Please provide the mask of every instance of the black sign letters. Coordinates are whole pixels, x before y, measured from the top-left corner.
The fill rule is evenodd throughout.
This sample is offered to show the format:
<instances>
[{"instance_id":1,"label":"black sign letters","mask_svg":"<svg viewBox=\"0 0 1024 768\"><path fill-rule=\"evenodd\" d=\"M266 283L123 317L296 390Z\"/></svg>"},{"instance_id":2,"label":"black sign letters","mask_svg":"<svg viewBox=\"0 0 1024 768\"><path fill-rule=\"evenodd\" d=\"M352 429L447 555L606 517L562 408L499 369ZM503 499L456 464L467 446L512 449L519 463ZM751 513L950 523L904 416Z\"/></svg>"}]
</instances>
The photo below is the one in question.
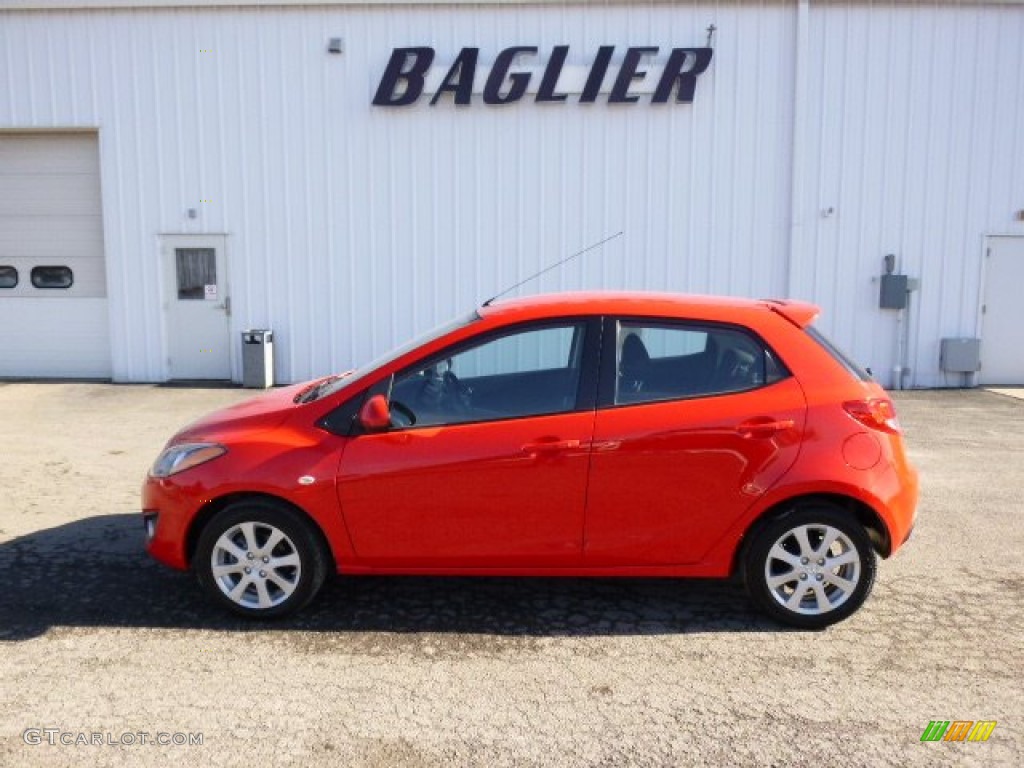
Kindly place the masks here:
<instances>
[{"instance_id":1,"label":"black sign letters","mask_svg":"<svg viewBox=\"0 0 1024 768\"><path fill-rule=\"evenodd\" d=\"M407 47L393 50L372 102L376 106L399 107L415 104L424 91L436 51L430 47ZM668 104L675 93L674 103L693 103L698 76L705 72L713 58L710 47L672 48L649 100L653 104ZM533 72L512 69L516 60L538 55L538 46L513 46L503 50L497 55L484 83L482 95L484 104L501 105L520 101L529 90ZM457 55L433 93L430 104L435 105L449 94L454 104L463 106L472 104L480 52L480 48L464 47ZM609 92L608 103L629 104L638 102L641 97L630 89L647 76L651 61L660 51L656 46L627 48ZM540 103L563 103L570 100L569 92L557 90L570 49L566 44L552 48L533 101ZM615 46L601 46L597 51L576 100L584 104L596 102L605 82L615 50Z\"/></svg>"}]
</instances>

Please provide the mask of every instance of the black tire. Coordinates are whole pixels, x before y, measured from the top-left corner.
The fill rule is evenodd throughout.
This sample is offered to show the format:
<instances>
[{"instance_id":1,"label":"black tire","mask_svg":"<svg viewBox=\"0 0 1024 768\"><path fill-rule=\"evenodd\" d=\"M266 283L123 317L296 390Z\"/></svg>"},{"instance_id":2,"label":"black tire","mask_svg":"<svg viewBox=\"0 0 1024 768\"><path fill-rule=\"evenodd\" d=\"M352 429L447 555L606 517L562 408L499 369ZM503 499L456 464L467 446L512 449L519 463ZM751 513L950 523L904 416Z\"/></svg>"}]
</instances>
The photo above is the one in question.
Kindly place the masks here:
<instances>
[{"instance_id":1,"label":"black tire","mask_svg":"<svg viewBox=\"0 0 1024 768\"><path fill-rule=\"evenodd\" d=\"M743 556L743 572L746 588L753 602L767 614L778 621L803 629L821 629L848 618L864 603L874 584L877 562L868 534L854 517L840 508L825 502L797 507L764 524L753 533ZM836 538L827 550L821 551L826 536Z\"/></svg>"},{"instance_id":2,"label":"black tire","mask_svg":"<svg viewBox=\"0 0 1024 768\"><path fill-rule=\"evenodd\" d=\"M201 585L219 603L237 614L251 618L278 618L297 612L313 599L325 580L328 570L328 554L320 537L313 527L303 516L284 504L267 499L254 498L237 501L226 507L209 521L200 535L192 565Z\"/></svg>"}]
</instances>

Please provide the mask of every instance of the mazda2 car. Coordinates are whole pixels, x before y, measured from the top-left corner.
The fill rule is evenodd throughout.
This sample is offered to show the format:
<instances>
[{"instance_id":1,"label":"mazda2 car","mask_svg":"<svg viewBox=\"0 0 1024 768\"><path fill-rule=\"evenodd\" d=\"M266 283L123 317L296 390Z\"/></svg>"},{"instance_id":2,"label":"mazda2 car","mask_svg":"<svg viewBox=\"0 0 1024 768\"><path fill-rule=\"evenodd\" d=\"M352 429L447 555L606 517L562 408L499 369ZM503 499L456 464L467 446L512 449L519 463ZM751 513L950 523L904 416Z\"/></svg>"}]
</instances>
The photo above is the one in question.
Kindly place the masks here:
<instances>
[{"instance_id":1,"label":"mazda2 car","mask_svg":"<svg viewBox=\"0 0 1024 768\"><path fill-rule=\"evenodd\" d=\"M357 371L280 389L203 418L175 435L157 459L144 483L143 512L149 554L174 568L193 569L212 599L247 617L276 617L296 611L312 600L329 573L742 578L754 603L775 619L804 628L821 628L850 616L865 600L875 579L877 557L889 558L909 537L916 513L917 475L907 460L893 403L871 377L813 328L818 309L806 303L636 293L579 293L526 298L488 305Z\"/></svg>"}]
</instances>

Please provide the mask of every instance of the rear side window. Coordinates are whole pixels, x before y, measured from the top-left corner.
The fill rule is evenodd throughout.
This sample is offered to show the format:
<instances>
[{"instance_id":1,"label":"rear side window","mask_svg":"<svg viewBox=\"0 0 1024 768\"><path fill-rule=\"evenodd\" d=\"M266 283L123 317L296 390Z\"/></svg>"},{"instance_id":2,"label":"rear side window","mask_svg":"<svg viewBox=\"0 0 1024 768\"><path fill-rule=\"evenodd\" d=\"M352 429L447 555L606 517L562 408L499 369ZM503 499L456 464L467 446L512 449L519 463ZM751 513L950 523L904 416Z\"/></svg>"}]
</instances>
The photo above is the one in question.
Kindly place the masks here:
<instances>
[{"instance_id":1,"label":"rear side window","mask_svg":"<svg viewBox=\"0 0 1024 768\"><path fill-rule=\"evenodd\" d=\"M758 388L785 378L789 373L769 349L750 333L735 327L687 323L625 320L619 323L617 342L617 364L614 403L629 404L740 392Z\"/></svg>"},{"instance_id":2,"label":"rear side window","mask_svg":"<svg viewBox=\"0 0 1024 768\"><path fill-rule=\"evenodd\" d=\"M807 333L834 359L852 375L861 381L870 381L873 379L868 371L861 366L814 327L807 327Z\"/></svg>"}]
</instances>

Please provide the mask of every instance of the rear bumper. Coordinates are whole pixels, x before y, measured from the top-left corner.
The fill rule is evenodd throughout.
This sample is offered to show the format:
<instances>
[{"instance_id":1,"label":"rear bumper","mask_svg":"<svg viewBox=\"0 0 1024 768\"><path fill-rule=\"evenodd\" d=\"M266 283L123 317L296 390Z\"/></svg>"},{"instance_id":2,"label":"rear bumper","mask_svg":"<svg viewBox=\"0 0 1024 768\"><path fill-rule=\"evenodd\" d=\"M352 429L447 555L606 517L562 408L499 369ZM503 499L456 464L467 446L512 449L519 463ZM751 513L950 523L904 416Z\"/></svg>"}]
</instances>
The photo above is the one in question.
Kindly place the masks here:
<instances>
[{"instance_id":1,"label":"rear bumper","mask_svg":"<svg viewBox=\"0 0 1024 768\"><path fill-rule=\"evenodd\" d=\"M905 538L904 539L903 544L907 543L911 537L913 532L914 526L912 525L910 529L908 531Z\"/></svg>"},{"instance_id":2,"label":"rear bumper","mask_svg":"<svg viewBox=\"0 0 1024 768\"><path fill-rule=\"evenodd\" d=\"M887 556L894 555L909 539L917 520L919 495L919 478L917 470L908 465L892 468L898 479L896 491L885 501L885 521L889 529L890 539L890 547Z\"/></svg>"}]
</instances>

